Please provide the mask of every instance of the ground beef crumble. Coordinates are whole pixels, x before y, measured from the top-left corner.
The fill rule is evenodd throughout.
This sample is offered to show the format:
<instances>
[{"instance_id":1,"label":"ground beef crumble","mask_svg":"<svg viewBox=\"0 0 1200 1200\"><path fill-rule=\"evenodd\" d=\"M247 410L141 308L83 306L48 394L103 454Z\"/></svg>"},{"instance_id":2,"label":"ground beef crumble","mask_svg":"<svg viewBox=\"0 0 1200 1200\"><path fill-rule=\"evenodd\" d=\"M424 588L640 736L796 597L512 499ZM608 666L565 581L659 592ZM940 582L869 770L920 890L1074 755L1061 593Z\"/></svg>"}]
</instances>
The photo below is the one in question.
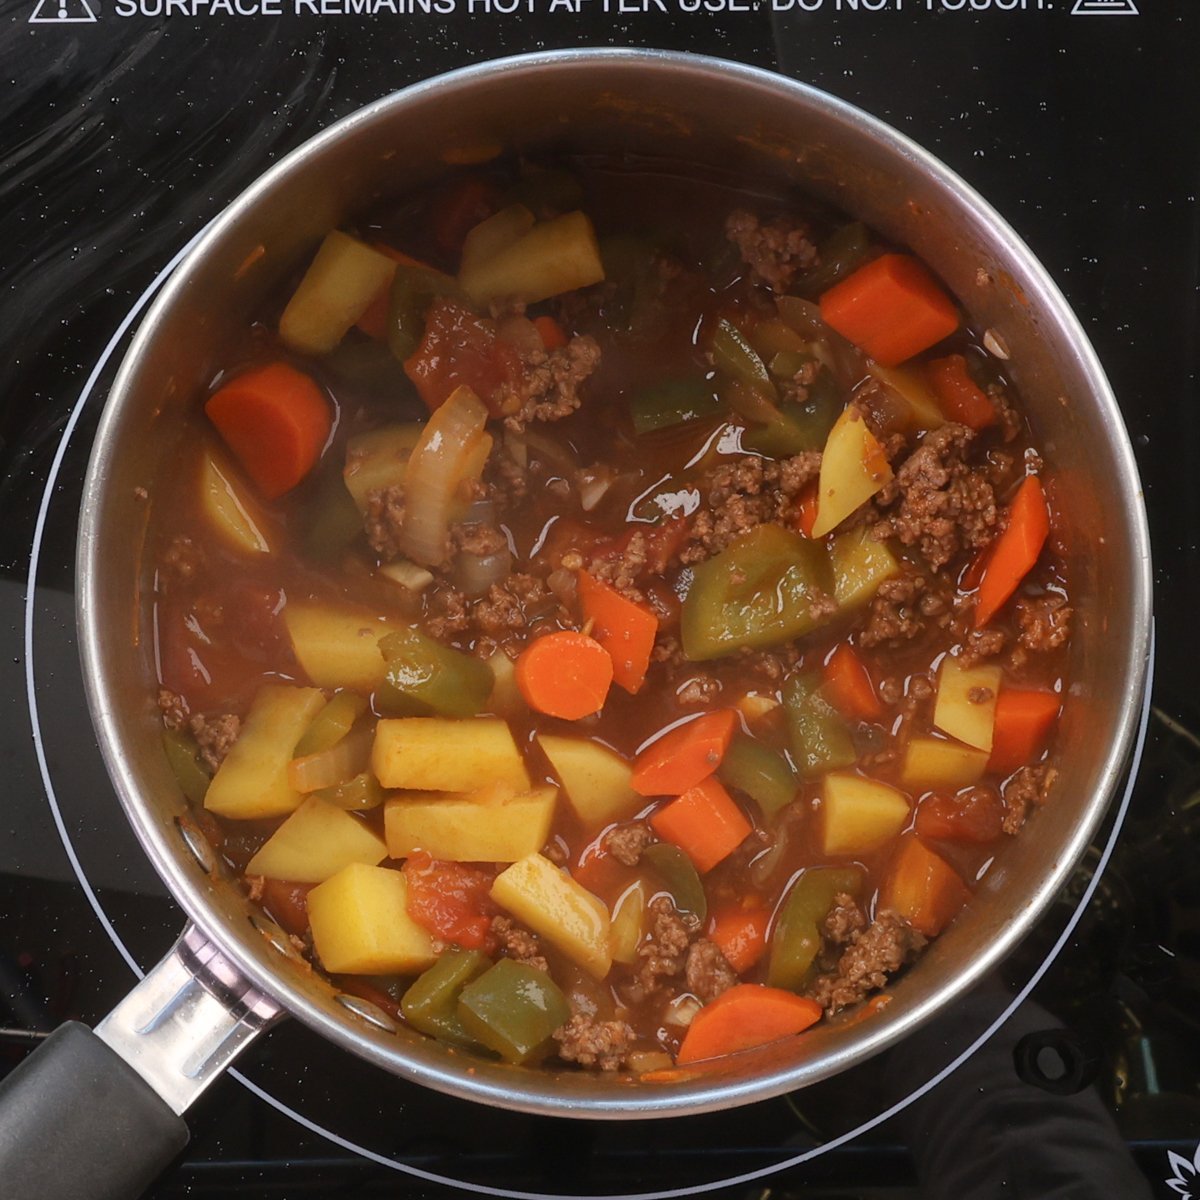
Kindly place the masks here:
<instances>
[{"instance_id":1,"label":"ground beef crumble","mask_svg":"<svg viewBox=\"0 0 1200 1200\"><path fill-rule=\"evenodd\" d=\"M836 893L832 907L822 923L822 933L829 942L836 946L845 946L867 927L867 917L853 896L848 893Z\"/></svg>"},{"instance_id":2,"label":"ground beef crumble","mask_svg":"<svg viewBox=\"0 0 1200 1200\"><path fill-rule=\"evenodd\" d=\"M633 867L637 865L644 850L657 839L647 822L637 821L616 826L606 833L603 844L609 853L619 862L626 866Z\"/></svg>"},{"instance_id":3,"label":"ground beef crumble","mask_svg":"<svg viewBox=\"0 0 1200 1200\"><path fill-rule=\"evenodd\" d=\"M164 687L160 687L158 692L157 703L161 713L164 726L169 729L178 731L184 728L188 720L190 713L189 705L184 697L175 693Z\"/></svg>"},{"instance_id":4,"label":"ground beef crumble","mask_svg":"<svg viewBox=\"0 0 1200 1200\"><path fill-rule=\"evenodd\" d=\"M734 210L727 218L725 228L726 236L737 247L753 281L765 284L777 293L786 292L798 274L811 268L817 261L817 251L810 238L808 225L783 217L764 224L756 215L744 210Z\"/></svg>"},{"instance_id":5,"label":"ground beef crumble","mask_svg":"<svg viewBox=\"0 0 1200 1200\"><path fill-rule=\"evenodd\" d=\"M498 915L492 918L491 931L496 940L499 952L503 956L533 967L547 973L549 968L546 958L542 955L539 941L537 935L519 925L510 916Z\"/></svg>"},{"instance_id":6,"label":"ground beef crumble","mask_svg":"<svg viewBox=\"0 0 1200 1200\"><path fill-rule=\"evenodd\" d=\"M568 1062L605 1071L617 1071L624 1065L634 1041L634 1032L626 1022L619 1020L601 1020L585 1013L577 1013L552 1035L558 1044L558 1056Z\"/></svg>"},{"instance_id":7,"label":"ground beef crumble","mask_svg":"<svg viewBox=\"0 0 1200 1200\"><path fill-rule=\"evenodd\" d=\"M648 994L656 989L662 981L677 977L684 971L688 946L699 928L699 921L691 914L680 914L666 896L658 896L648 906L651 917L649 937L638 948L637 953L641 963L639 970L636 991L642 995Z\"/></svg>"},{"instance_id":8,"label":"ground beef crumble","mask_svg":"<svg viewBox=\"0 0 1200 1200\"><path fill-rule=\"evenodd\" d=\"M1043 652L1058 648L1066 642L1070 635L1070 624L1073 611L1067 604L1065 597L1051 593L1035 598L1019 598L1016 603L1016 624L1019 630L1018 639L1020 645L1026 649L1035 652Z\"/></svg>"},{"instance_id":9,"label":"ground beef crumble","mask_svg":"<svg viewBox=\"0 0 1200 1200\"><path fill-rule=\"evenodd\" d=\"M685 968L686 987L703 1002L708 1003L737 983L738 976L716 943L701 937L687 949Z\"/></svg>"},{"instance_id":10,"label":"ground beef crumble","mask_svg":"<svg viewBox=\"0 0 1200 1200\"><path fill-rule=\"evenodd\" d=\"M404 490L402 485L395 484L384 488L372 489L367 493L364 526L368 543L373 551L383 559L392 559L402 554L401 533L405 509Z\"/></svg>"},{"instance_id":11,"label":"ground beef crumble","mask_svg":"<svg viewBox=\"0 0 1200 1200\"><path fill-rule=\"evenodd\" d=\"M909 574L886 580L880 584L871 603L867 621L859 636L860 647L868 648L885 643L893 644L916 637L924 631L925 623L920 610L920 599L926 593L927 583L923 577Z\"/></svg>"},{"instance_id":12,"label":"ground beef crumble","mask_svg":"<svg viewBox=\"0 0 1200 1200\"><path fill-rule=\"evenodd\" d=\"M581 404L580 385L596 370L600 360L599 344L589 335L571 337L566 345L552 351L536 350L522 356L523 371L517 381L502 384L497 390L492 403L505 415L505 427L518 432L532 421L556 421L575 411Z\"/></svg>"},{"instance_id":13,"label":"ground beef crumble","mask_svg":"<svg viewBox=\"0 0 1200 1200\"><path fill-rule=\"evenodd\" d=\"M1058 775L1057 770L1048 764L1021 767L1003 786L1002 791L1005 809L1002 827L1004 833L1014 835L1022 828L1031 806L1039 807L1045 803Z\"/></svg>"},{"instance_id":14,"label":"ground beef crumble","mask_svg":"<svg viewBox=\"0 0 1200 1200\"><path fill-rule=\"evenodd\" d=\"M159 561L157 575L157 587L160 592L169 593L173 586L188 582L206 565L206 557L202 548L189 536L180 534L173 537L164 553Z\"/></svg>"},{"instance_id":15,"label":"ground beef crumble","mask_svg":"<svg viewBox=\"0 0 1200 1200\"><path fill-rule=\"evenodd\" d=\"M209 717L198 714L191 717L189 727L199 746L199 759L212 773L217 770L238 738L241 728L241 720L237 715L227 713Z\"/></svg>"},{"instance_id":16,"label":"ground beef crumble","mask_svg":"<svg viewBox=\"0 0 1200 1200\"><path fill-rule=\"evenodd\" d=\"M884 911L865 929L852 934L833 971L818 976L806 993L831 1015L859 1002L869 994L885 986L888 978L925 945L926 939L894 913Z\"/></svg>"}]
</instances>

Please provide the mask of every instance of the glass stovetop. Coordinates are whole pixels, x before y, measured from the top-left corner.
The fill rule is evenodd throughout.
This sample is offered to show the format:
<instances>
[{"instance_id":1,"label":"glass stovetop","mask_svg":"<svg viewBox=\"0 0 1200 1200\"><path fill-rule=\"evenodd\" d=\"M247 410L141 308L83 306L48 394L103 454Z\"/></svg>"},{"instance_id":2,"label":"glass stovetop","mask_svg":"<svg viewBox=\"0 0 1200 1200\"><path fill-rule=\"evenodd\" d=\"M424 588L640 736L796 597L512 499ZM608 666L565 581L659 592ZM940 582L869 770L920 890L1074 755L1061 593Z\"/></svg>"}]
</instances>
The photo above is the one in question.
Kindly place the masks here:
<instances>
[{"instance_id":1,"label":"glass stovetop","mask_svg":"<svg viewBox=\"0 0 1200 1200\"><path fill-rule=\"evenodd\" d=\"M2 0L0 10L0 239L0 749L0 1075L63 1018L96 1021L167 948L183 922L125 826L94 746L75 657L72 565L79 487L99 408L143 296L187 240L274 159L332 120L404 84L483 57L563 45L652 45L732 57L800 78L859 104L929 147L987 196L1029 242L1076 307L1112 378L1143 470L1155 549L1158 661L1141 770L1054 910L1000 973L928 1029L860 1069L776 1102L682 1121L593 1124L522 1117L450 1100L381 1076L291 1023L272 1032L191 1113L192 1144L155 1196L436 1195L465 1187L572 1196L709 1188L731 1195L1018 1197L1181 1195L1200 1134L1200 724L1188 630L1200 591L1197 354L1200 271L1200 87L1192 56L1200 35L1200 8L1190 0L784 0L712 11L671 0L520 4L518 12L458 0L447 15L373 7L274 0L262 16L224 16L212 2L153 17L162 0Z\"/></svg>"}]
</instances>

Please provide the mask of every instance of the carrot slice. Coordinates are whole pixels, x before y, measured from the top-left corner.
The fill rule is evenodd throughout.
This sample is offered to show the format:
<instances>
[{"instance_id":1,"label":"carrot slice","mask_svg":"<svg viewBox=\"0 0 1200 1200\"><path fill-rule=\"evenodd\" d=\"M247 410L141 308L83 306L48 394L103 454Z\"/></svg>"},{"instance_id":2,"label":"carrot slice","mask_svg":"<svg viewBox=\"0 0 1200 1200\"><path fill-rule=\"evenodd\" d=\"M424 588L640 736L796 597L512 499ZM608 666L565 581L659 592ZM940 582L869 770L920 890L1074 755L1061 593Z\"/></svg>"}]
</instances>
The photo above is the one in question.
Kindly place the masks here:
<instances>
[{"instance_id":1,"label":"carrot slice","mask_svg":"<svg viewBox=\"0 0 1200 1200\"><path fill-rule=\"evenodd\" d=\"M1030 690L1002 688L996 700L992 751L987 766L989 771L1005 775L1032 761L1040 751L1061 710L1061 697L1055 693Z\"/></svg>"},{"instance_id":2,"label":"carrot slice","mask_svg":"<svg viewBox=\"0 0 1200 1200\"><path fill-rule=\"evenodd\" d=\"M979 586L974 622L976 629L986 625L1011 596L1024 577L1037 561L1049 533L1049 512L1042 487L1036 476L1028 476L1021 484L1010 507L1008 525L992 546Z\"/></svg>"},{"instance_id":3,"label":"carrot slice","mask_svg":"<svg viewBox=\"0 0 1200 1200\"><path fill-rule=\"evenodd\" d=\"M708 872L731 853L752 831L752 826L736 803L715 776L709 776L651 815L649 823L660 838L678 846L686 853L701 874Z\"/></svg>"},{"instance_id":4,"label":"carrot slice","mask_svg":"<svg viewBox=\"0 0 1200 1200\"><path fill-rule=\"evenodd\" d=\"M614 672L614 681L629 693L634 694L643 686L658 628L658 619L649 609L628 599L615 589L581 570L578 574L578 590L584 619L592 622L591 634L612 657Z\"/></svg>"},{"instance_id":5,"label":"carrot slice","mask_svg":"<svg viewBox=\"0 0 1200 1200\"><path fill-rule=\"evenodd\" d=\"M984 391L976 384L969 374L965 357L961 353L930 361L925 368L926 377L943 414L947 419L979 430L995 423L999 415L995 406Z\"/></svg>"},{"instance_id":6,"label":"carrot slice","mask_svg":"<svg viewBox=\"0 0 1200 1200\"><path fill-rule=\"evenodd\" d=\"M761 1046L802 1032L820 1020L822 1009L814 1001L786 990L758 984L739 984L729 989L699 1011L691 1022L676 1059L678 1064L684 1065Z\"/></svg>"},{"instance_id":7,"label":"carrot slice","mask_svg":"<svg viewBox=\"0 0 1200 1200\"><path fill-rule=\"evenodd\" d=\"M545 350L549 352L567 345L568 339L563 329L553 317L547 316L539 316L532 321L540 336Z\"/></svg>"},{"instance_id":8,"label":"carrot slice","mask_svg":"<svg viewBox=\"0 0 1200 1200\"><path fill-rule=\"evenodd\" d=\"M924 266L912 256L892 253L873 260L821 295L818 303L824 322L886 367L896 366L947 337L959 327L958 308Z\"/></svg>"},{"instance_id":9,"label":"carrot slice","mask_svg":"<svg viewBox=\"0 0 1200 1200\"><path fill-rule=\"evenodd\" d=\"M819 506L819 498L818 481L814 480L800 492L795 511L795 523L800 532L807 538L811 539L818 514Z\"/></svg>"},{"instance_id":10,"label":"carrot slice","mask_svg":"<svg viewBox=\"0 0 1200 1200\"><path fill-rule=\"evenodd\" d=\"M746 906L740 904L721 910L714 915L708 936L717 946L738 975L743 975L759 961L766 949L766 939L770 918L770 911L757 902Z\"/></svg>"},{"instance_id":11,"label":"carrot slice","mask_svg":"<svg viewBox=\"0 0 1200 1200\"><path fill-rule=\"evenodd\" d=\"M828 688L828 693L837 708L846 716L863 720L873 720L881 716L883 711L867 668L851 646L843 642L836 648L824 667L824 678Z\"/></svg>"},{"instance_id":12,"label":"carrot slice","mask_svg":"<svg viewBox=\"0 0 1200 1200\"><path fill-rule=\"evenodd\" d=\"M892 910L906 920L914 929L928 937L937 936L969 899L970 893L956 871L915 836L904 837L893 859L892 868L880 891L879 910Z\"/></svg>"},{"instance_id":13,"label":"carrot slice","mask_svg":"<svg viewBox=\"0 0 1200 1200\"><path fill-rule=\"evenodd\" d=\"M267 499L275 499L295 487L317 462L331 431L330 405L321 389L309 376L281 361L246 372L220 388L206 403L205 412L259 490Z\"/></svg>"},{"instance_id":14,"label":"carrot slice","mask_svg":"<svg viewBox=\"0 0 1200 1200\"><path fill-rule=\"evenodd\" d=\"M541 637L530 643L517 659L515 670L516 684L527 704L532 708L551 716L572 720L593 714L602 708L613 679L613 662L606 650L592 637L573 631L559 631Z\"/></svg>"},{"instance_id":15,"label":"carrot slice","mask_svg":"<svg viewBox=\"0 0 1200 1200\"><path fill-rule=\"evenodd\" d=\"M736 715L731 708L708 713L673 729L642 751L635 762L631 780L632 789L644 796L679 795L715 772L723 758L734 732Z\"/></svg>"}]
</instances>

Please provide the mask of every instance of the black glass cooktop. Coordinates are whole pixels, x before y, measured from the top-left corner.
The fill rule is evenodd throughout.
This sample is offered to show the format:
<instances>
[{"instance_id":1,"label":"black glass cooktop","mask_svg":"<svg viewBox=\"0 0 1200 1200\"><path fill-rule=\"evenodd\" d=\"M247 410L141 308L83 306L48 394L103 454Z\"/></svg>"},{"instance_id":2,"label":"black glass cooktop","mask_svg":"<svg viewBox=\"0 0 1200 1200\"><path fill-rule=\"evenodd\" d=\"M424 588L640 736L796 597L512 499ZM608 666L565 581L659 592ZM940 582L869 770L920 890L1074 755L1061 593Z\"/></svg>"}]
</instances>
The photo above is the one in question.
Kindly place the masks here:
<instances>
[{"instance_id":1,"label":"black glass cooktop","mask_svg":"<svg viewBox=\"0 0 1200 1200\"><path fill-rule=\"evenodd\" d=\"M987 196L1030 243L1081 315L1119 395L1144 477L1155 551L1158 661L1139 768L1066 892L1022 949L973 995L890 1053L832 1081L755 1107L670 1122L581 1123L519 1116L447 1099L379 1074L290 1023L263 1038L191 1113L192 1144L153 1194L161 1198L441 1195L465 1190L586 1197L707 1190L730 1196L889 1197L1143 1197L1200 1194L1200 872L1200 720L1190 628L1200 591L1197 352L1200 281L1200 81L1194 63L1200 20L1196 0L431 0L0 0L0 690L0 1076L67 1017L94 1023L169 946L183 921L127 830L99 759L84 706L74 641L73 554L80 484L104 392L148 297L190 238L265 167L317 130L373 98L443 70L500 54L571 45L650 45L735 58L807 81L866 108L929 147Z\"/></svg>"}]
</instances>

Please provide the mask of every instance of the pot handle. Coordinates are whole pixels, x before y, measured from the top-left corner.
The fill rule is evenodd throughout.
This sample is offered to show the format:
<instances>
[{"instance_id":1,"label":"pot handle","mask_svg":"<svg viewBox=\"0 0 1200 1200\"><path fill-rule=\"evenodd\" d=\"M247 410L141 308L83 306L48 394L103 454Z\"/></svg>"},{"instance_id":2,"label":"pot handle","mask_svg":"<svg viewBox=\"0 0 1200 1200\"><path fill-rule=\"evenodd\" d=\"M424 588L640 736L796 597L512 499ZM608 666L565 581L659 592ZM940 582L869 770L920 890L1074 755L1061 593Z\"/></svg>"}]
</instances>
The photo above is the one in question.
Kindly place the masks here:
<instances>
[{"instance_id":1,"label":"pot handle","mask_svg":"<svg viewBox=\"0 0 1200 1200\"><path fill-rule=\"evenodd\" d=\"M189 1134L181 1115L242 1049L281 1014L279 1006L248 983L209 940L191 926L168 954L93 1031L74 1021L62 1026L0 1083L0 1177L5 1195L77 1200L133 1200L148 1187L188 1143Z\"/></svg>"}]
</instances>

